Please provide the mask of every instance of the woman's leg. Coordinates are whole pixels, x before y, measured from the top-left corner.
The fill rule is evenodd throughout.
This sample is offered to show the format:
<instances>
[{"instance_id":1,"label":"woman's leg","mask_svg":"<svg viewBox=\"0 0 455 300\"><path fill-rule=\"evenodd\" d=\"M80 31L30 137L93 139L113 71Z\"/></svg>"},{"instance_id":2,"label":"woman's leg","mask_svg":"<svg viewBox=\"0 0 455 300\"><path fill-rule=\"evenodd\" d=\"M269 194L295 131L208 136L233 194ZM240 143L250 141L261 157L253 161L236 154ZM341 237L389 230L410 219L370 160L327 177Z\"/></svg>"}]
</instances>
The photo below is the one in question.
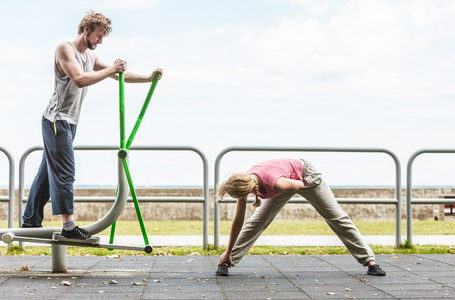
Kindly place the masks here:
<instances>
[{"instance_id":1,"label":"woman's leg","mask_svg":"<svg viewBox=\"0 0 455 300\"><path fill-rule=\"evenodd\" d=\"M232 251L232 267L242 259L265 229L266 229L286 203L295 195L295 192L288 192L269 199L263 200L261 206L257 208L251 217L247 220L242 228Z\"/></svg>"},{"instance_id":2,"label":"woman's leg","mask_svg":"<svg viewBox=\"0 0 455 300\"><path fill-rule=\"evenodd\" d=\"M372 250L365 242L359 231L353 223L349 216L342 209L336 200L330 188L321 175L310 163L305 162L304 173L304 179L309 175L309 179L312 183L308 188L304 188L298 191L298 194L302 196L309 201L309 202L325 220L327 223L337 235L350 252L356 259L360 263L365 266L370 261L375 261L375 256Z\"/></svg>"}]
</instances>

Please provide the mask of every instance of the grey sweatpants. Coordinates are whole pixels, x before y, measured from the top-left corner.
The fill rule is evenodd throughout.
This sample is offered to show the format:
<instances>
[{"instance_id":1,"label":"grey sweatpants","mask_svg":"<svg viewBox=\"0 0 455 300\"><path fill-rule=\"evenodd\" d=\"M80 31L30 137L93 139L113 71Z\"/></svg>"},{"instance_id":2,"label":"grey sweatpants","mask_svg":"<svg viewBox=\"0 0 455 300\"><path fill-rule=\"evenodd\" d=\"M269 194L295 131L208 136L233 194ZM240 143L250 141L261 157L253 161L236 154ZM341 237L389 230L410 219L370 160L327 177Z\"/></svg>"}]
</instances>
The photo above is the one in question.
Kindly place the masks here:
<instances>
[{"instance_id":1,"label":"grey sweatpants","mask_svg":"<svg viewBox=\"0 0 455 300\"><path fill-rule=\"evenodd\" d=\"M304 166L302 174L305 187L296 192L289 192L276 196L272 198L263 200L261 206L257 208L251 217L247 220L242 228L232 251L232 266L236 264L243 258L259 237L289 200L297 193L303 197L314 207L340 239L357 261L365 266L370 261L375 260L375 256L373 252L363 239L359 231L353 223L349 216L342 209L336 200L331 190L319 172L308 162L304 160Z\"/></svg>"}]
</instances>

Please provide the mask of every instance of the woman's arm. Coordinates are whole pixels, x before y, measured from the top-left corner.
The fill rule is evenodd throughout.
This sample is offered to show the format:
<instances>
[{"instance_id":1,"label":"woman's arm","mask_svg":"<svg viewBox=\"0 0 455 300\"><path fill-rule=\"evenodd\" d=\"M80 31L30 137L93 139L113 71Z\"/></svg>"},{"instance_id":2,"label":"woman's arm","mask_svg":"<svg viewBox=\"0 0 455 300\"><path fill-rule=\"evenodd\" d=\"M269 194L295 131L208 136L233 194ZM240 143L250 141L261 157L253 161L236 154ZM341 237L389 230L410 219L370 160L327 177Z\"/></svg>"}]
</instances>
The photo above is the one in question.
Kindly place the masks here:
<instances>
[{"instance_id":1,"label":"woman's arm","mask_svg":"<svg viewBox=\"0 0 455 300\"><path fill-rule=\"evenodd\" d=\"M289 179L285 177L281 177L276 180L274 187L274 190L282 192L292 191L296 191L299 190L304 187L304 185L303 181L299 180Z\"/></svg>"},{"instance_id":2,"label":"woman's arm","mask_svg":"<svg viewBox=\"0 0 455 300\"><path fill-rule=\"evenodd\" d=\"M229 240L226 251L221 255L219 264L227 264L230 268L232 257L231 259L232 250L234 246L242 227L243 227L244 222L247 203L247 197L238 198L237 202L235 215L232 223Z\"/></svg>"}]
</instances>

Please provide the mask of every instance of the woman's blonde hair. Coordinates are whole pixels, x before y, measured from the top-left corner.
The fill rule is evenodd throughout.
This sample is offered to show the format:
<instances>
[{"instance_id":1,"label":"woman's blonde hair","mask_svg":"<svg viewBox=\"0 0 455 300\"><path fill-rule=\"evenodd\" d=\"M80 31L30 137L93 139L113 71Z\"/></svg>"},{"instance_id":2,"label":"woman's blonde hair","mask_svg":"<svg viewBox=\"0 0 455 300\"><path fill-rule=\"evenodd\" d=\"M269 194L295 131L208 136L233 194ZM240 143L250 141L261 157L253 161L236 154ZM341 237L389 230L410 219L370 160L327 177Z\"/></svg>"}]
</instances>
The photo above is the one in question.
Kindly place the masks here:
<instances>
[{"instance_id":1,"label":"woman's blonde hair","mask_svg":"<svg viewBox=\"0 0 455 300\"><path fill-rule=\"evenodd\" d=\"M106 36L112 31L111 24L111 20L100 13L96 13L93 11L89 11L82 19L80 22L78 29L78 34L82 34L84 31L85 26L88 26L92 32L94 31L96 27L100 27L103 29L104 33Z\"/></svg>"},{"instance_id":2,"label":"woman's blonde hair","mask_svg":"<svg viewBox=\"0 0 455 300\"><path fill-rule=\"evenodd\" d=\"M239 198L248 196L248 194L253 193L253 189L255 189L256 200L253 206L258 208L261 204L261 200L259 198L259 187L257 182L247 174L238 173L231 176L225 181L221 183L217 186L217 198L223 199L224 195L227 194L234 198Z\"/></svg>"}]
</instances>

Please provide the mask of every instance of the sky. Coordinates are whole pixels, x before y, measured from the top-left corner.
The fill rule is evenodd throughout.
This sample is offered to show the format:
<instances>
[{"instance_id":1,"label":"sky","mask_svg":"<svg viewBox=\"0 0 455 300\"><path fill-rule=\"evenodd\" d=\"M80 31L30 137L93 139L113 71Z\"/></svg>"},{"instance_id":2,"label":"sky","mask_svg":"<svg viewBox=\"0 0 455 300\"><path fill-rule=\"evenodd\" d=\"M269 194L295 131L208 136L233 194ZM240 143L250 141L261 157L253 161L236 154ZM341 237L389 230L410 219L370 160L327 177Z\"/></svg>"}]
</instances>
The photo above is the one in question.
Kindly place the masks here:
<instances>
[{"instance_id":1,"label":"sky","mask_svg":"<svg viewBox=\"0 0 455 300\"><path fill-rule=\"evenodd\" d=\"M388 149L397 155L401 163L402 183L406 181L406 167L409 157L416 151L423 148L454 149L455 69L455 2L432 0L401 1L377 0L314 1L310 0L198 0L62 1L0 0L0 7L0 85L2 96L0 114L0 144L13 155L16 165L16 186L19 160L28 148L42 144L41 117L53 91L53 57L57 44L76 39L79 20L90 10L103 13L113 21L113 32L95 49L102 60L112 64L118 57L127 61L129 71L147 75L159 67L165 71L158 85L132 146L191 146L203 152L208 159L210 171L209 180L213 184L213 168L217 155L227 147L284 147L375 148ZM313 163L324 174L330 185L379 186L395 184L395 167L391 158L383 154L292 152L238 152L226 154L221 163L221 179L232 172L244 172L253 164L264 159L280 157L304 158ZM129 159L133 181L145 186L202 184L202 166L200 158L192 152L131 151ZM89 88L78 127L75 145L119 145L118 98L118 83L110 78ZM115 185L117 180L115 152L85 152L76 154L76 185ZM421 155L415 160L413 178L415 185L455 186L455 154ZM150 84L128 84L125 89L127 133L131 130L149 89ZM27 160L25 172L26 184L31 184L42 154L35 151ZM0 152L0 186L7 186L7 160Z\"/></svg>"}]
</instances>

